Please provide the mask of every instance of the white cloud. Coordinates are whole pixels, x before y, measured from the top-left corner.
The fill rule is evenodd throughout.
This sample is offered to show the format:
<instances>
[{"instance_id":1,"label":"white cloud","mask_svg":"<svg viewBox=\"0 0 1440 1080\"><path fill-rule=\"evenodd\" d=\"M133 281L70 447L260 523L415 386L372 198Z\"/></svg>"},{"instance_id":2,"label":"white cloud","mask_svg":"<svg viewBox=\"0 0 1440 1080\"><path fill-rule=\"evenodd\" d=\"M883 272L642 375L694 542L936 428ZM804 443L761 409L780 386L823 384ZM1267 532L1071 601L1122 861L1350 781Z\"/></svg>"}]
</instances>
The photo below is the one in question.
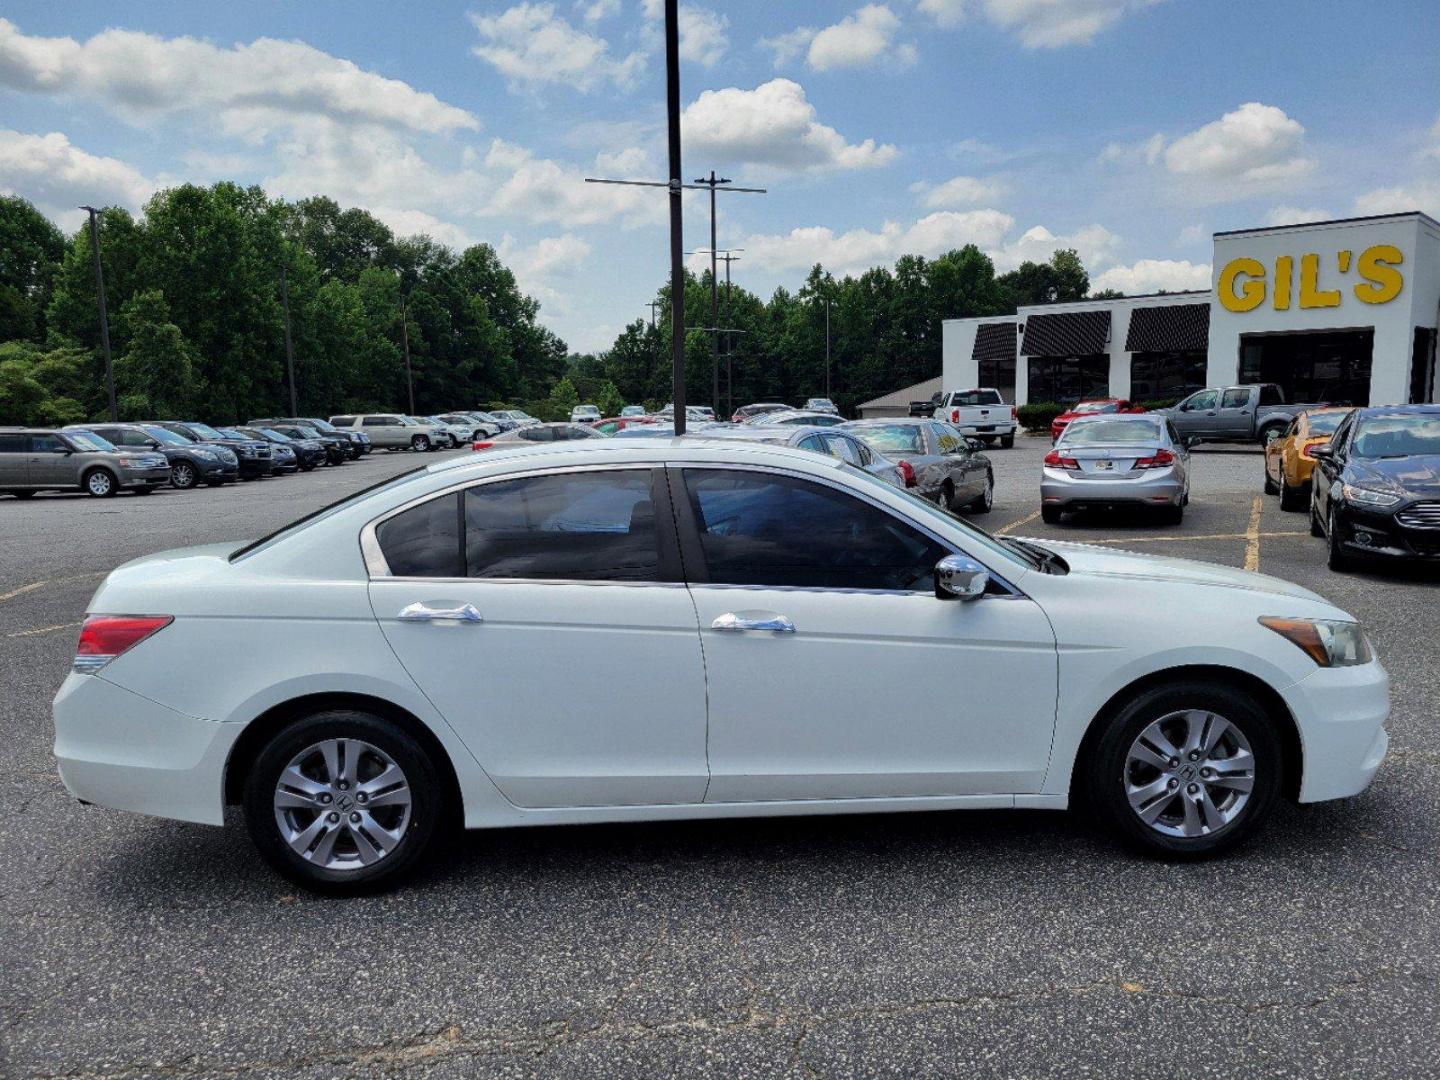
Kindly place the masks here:
<instances>
[{"instance_id":1,"label":"white cloud","mask_svg":"<svg viewBox=\"0 0 1440 1080\"><path fill-rule=\"evenodd\" d=\"M912 185L912 192L924 195L924 205L933 208L953 207L959 205L972 205L995 202L1005 194L1005 185L994 177L983 179L970 176L958 176L933 187L922 182Z\"/></svg>"},{"instance_id":2,"label":"white cloud","mask_svg":"<svg viewBox=\"0 0 1440 1080\"><path fill-rule=\"evenodd\" d=\"M632 146L609 151L602 151L596 154L596 169L601 176L614 179L641 178L651 173L652 169L650 155L645 149Z\"/></svg>"},{"instance_id":3,"label":"white cloud","mask_svg":"<svg viewBox=\"0 0 1440 1080\"><path fill-rule=\"evenodd\" d=\"M913 45L896 43L895 38L901 28L900 20L889 7L883 4L868 4L840 21L819 31L809 43L807 61L812 70L823 71L849 67L864 67L884 58L900 66L908 66L916 61L916 52Z\"/></svg>"},{"instance_id":4,"label":"white cloud","mask_svg":"<svg viewBox=\"0 0 1440 1080\"><path fill-rule=\"evenodd\" d=\"M1056 235L1044 226L1033 226L1014 241L987 250L999 271L1004 272L1015 268L1022 262L1047 262L1057 250L1074 249L1085 266L1089 267L1112 259L1119 246L1119 237L1099 224L1092 224L1081 228L1071 234Z\"/></svg>"},{"instance_id":5,"label":"white cloud","mask_svg":"<svg viewBox=\"0 0 1440 1080\"><path fill-rule=\"evenodd\" d=\"M958 27L972 10L981 13L991 24L1016 35L1027 48L1056 48L1073 45L1090 44L1098 34L1128 13L1155 4L1160 0L917 0L918 10L929 16L942 28Z\"/></svg>"},{"instance_id":6,"label":"white cloud","mask_svg":"<svg viewBox=\"0 0 1440 1080\"><path fill-rule=\"evenodd\" d=\"M1181 229L1177 239L1180 244L1195 244L1210 239L1211 234L1204 224L1194 223Z\"/></svg>"},{"instance_id":7,"label":"white cloud","mask_svg":"<svg viewBox=\"0 0 1440 1080\"><path fill-rule=\"evenodd\" d=\"M646 65L644 54L635 51L620 59L611 55L607 41L579 29L555 11L553 4L524 2L493 16L471 12L470 20L485 41L471 49L473 53L491 64L516 87L559 82L587 92L607 83L629 88Z\"/></svg>"},{"instance_id":8,"label":"white cloud","mask_svg":"<svg viewBox=\"0 0 1440 1080\"><path fill-rule=\"evenodd\" d=\"M98 102L133 120L183 113L217 119L230 132L258 138L289 124L320 116L342 124L369 124L433 134L479 129L475 116L398 80L383 77L300 42L263 38L226 49L189 37L168 38L124 30L106 30L83 42L67 37L26 36L13 23L0 18L0 84L21 91Z\"/></svg>"},{"instance_id":9,"label":"white cloud","mask_svg":"<svg viewBox=\"0 0 1440 1080\"><path fill-rule=\"evenodd\" d=\"M712 10L682 3L679 7L679 52L681 59L711 68L721 59L728 48L728 18ZM655 24L663 19L663 0L643 0L642 9L651 26L650 40L654 48L663 49L663 38Z\"/></svg>"},{"instance_id":10,"label":"white cloud","mask_svg":"<svg viewBox=\"0 0 1440 1080\"><path fill-rule=\"evenodd\" d=\"M816 28L803 26L785 33L759 39L757 44L773 53L774 63L777 68L783 67L800 55L806 52L817 33Z\"/></svg>"},{"instance_id":11,"label":"white cloud","mask_svg":"<svg viewBox=\"0 0 1440 1080\"><path fill-rule=\"evenodd\" d=\"M893 145L878 145L873 138L851 144L835 129L820 123L814 106L808 102L803 87L789 79L775 79L749 91L734 87L705 91L685 109L682 118L687 151L695 157L705 157L723 164L750 163L794 171L876 167L890 163L898 153Z\"/></svg>"},{"instance_id":12,"label":"white cloud","mask_svg":"<svg viewBox=\"0 0 1440 1080\"><path fill-rule=\"evenodd\" d=\"M136 211L157 186L129 164L113 158L93 155L73 145L65 135L57 132L35 135L0 129L0 193L22 195L50 216L67 224L77 223L83 215L76 208L81 205L118 205Z\"/></svg>"},{"instance_id":13,"label":"white cloud","mask_svg":"<svg viewBox=\"0 0 1440 1080\"><path fill-rule=\"evenodd\" d=\"M592 24L614 16L621 12L621 0L576 0L575 9L583 20Z\"/></svg>"},{"instance_id":14,"label":"white cloud","mask_svg":"<svg viewBox=\"0 0 1440 1080\"><path fill-rule=\"evenodd\" d=\"M1273 208L1266 213L1264 220L1267 226L1280 226L1309 223L1329 220L1335 217L1329 211L1313 208L1303 208L1282 205Z\"/></svg>"},{"instance_id":15,"label":"white cloud","mask_svg":"<svg viewBox=\"0 0 1440 1080\"><path fill-rule=\"evenodd\" d=\"M1172 292L1209 289L1211 282L1211 265L1207 263L1193 263L1189 261L1142 259L1129 266L1121 265L1112 267L1096 276L1091 283L1093 290L1116 289L1128 295L1138 295L1163 291Z\"/></svg>"},{"instance_id":16,"label":"white cloud","mask_svg":"<svg viewBox=\"0 0 1440 1080\"><path fill-rule=\"evenodd\" d=\"M408 237L423 234L438 242L445 244L457 250L464 250L479 241L460 226L420 210L382 206L368 206L369 212L386 225L399 237Z\"/></svg>"},{"instance_id":17,"label":"white cloud","mask_svg":"<svg viewBox=\"0 0 1440 1080\"><path fill-rule=\"evenodd\" d=\"M507 233L497 247L498 255L515 276L522 292L539 300L551 314L565 315L571 311L568 295L556 287L556 280L573 276L581 270L583 262L593 253L589 242L571 233L558 236L546 237L531 245L523 245Z\"/></svg>"},{"instance_id":18,"label":"white cloud","mask_svg":"<svg viewBox=\"0 0 1440 1080\"><path fill-rule=\"evenodd\" d=\"M550 159L537 158L526 148L496 139L484 159L487 168L505 177L479 212L485 216L516 216L532 222L576 226L593 225L620 219L626 225L655 224L664 220L667 204L661 189L601 184L587 184L583 173L575 167Z\"/></svg>"},{"instance_id":19,"label":"white cloud","mask_svg":"<svg viewBox=\"0 0 1440 1080\"><path fill-rule=\"evenodd\" d=\"M1422 182L1416 184L1374 189L1356 198L1354 205L1357 214L1368 215L1420 211L1433 216L1440 216L1440 182Z\"/></svg>"},{"instance_id":20,"label":"white cloud","mask_svg":"<svg viewBox=\"0 0 1440 1080\"><path fill-rule=\"evenodd\" d=\"M1316 163L1305 155L1305 128L1278 107L1257 102L1250 102L1206 125L1169 143L1163 151L1162 159L1168 171L1178 176L1194 178L1203 182L1239 186L1249 192L1287 187L1308 175Z\"/></svg>"}]
</instances>

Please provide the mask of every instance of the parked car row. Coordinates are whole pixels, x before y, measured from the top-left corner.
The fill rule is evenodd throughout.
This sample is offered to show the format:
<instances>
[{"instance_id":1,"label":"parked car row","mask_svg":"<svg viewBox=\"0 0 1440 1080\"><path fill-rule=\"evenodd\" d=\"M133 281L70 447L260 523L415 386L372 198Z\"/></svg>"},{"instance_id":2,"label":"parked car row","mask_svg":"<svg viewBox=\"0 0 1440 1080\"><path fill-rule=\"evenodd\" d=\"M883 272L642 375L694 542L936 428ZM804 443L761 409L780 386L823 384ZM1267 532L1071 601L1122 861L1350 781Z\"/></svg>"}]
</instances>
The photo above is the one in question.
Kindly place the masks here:
<instances>
[{"instance_id":1,"label":"parked car row","mask_svg":"<svg viewBox=\"0 0 1440 1080\"><path fill-rule=\"evenodd\" d=\"M1267 494L1278 494L1282 510L1308 511L1311 535L1326 541L1328 566L1337 572L1353 569L1362 561L1440 561L1440 405L1407 405L1348 408L1322 407L1303 411L1265 448L1263 488Z\"/></svg>"}]
</instances>

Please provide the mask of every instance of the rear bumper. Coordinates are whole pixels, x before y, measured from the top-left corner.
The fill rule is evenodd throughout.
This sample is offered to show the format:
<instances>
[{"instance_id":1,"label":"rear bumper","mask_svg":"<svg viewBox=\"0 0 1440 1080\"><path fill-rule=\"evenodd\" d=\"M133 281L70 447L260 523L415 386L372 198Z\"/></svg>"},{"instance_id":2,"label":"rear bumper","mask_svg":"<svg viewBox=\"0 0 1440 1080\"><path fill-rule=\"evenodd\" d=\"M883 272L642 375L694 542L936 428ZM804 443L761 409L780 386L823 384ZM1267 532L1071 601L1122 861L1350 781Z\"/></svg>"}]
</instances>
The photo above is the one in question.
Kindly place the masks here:
<instances>
[{"instance_id":1,"label":"rear bumper","mask_svg":"<svg viewBox=\"0 0 1440 1080\"><path fill-rule=\"evenodd\" d=\"M185 715L107 681L103 676L70 674L52 704L55 728L54 750L61 779L68 792L77 799L104 807L205 824L223 825L223 776L228 755L244 724L209 721Z\"/></svg>"},{"instance_id":2,"label":"rear bumper","mask_svg":"<svg viewBox=\"0 0 1440 1080\"><path fill-rule=\"evenodd\" d=\"M1041 487L1042 504L1065 508L1076 508L1084 506L1133 505L1166 506L1180 505L1184 496L1184 483L1172 467L1148 471L1153 474L1130 479L1078 479L1065 470L1046 468L1043 472Z\"/></svg>"},{"instance_id":3,"label":"rear bumper","mask_svg":"<svg viewBox=\"0 0 1440 1080\"><path fill-rule=\"evenodd\" d=\"M1302 746L1303 762L1299 801L1308 803L1357 795L1369 786L1388 748L1388 734L1384 726L1389 714L1389 677L1382 665L1376 661L1359 667L1321 668L1281 693L1296 720Z\"/></svg>"}]
</instances>

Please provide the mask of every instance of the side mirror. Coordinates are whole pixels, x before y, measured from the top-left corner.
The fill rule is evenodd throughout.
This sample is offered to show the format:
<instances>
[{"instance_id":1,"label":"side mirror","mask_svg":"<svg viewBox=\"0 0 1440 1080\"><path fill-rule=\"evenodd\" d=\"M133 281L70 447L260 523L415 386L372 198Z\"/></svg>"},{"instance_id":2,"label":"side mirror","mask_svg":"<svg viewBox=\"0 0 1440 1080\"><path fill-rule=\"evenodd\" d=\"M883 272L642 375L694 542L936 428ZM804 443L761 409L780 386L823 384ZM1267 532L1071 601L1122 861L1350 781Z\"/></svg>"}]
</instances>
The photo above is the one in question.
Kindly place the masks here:
<instances>
[{"instance_id":1,"label":"side mirror","mask_svg":"<svg viewBox=\"0 0 1440 1080\"><path fill-rule=\"evenodd\" d=\"M1201 440L1198 436L1186 436L1183 441L1186 449L1190 449L1200 444Z\"/></svg>"},{"instance_id":2,"label":"side mirror","mask_svg":"<svg viewBox=\"0 0 1440 1080\"><path fill-rule=\"evenodd\" d=\"M161 443L157 440L152 439L147 441L145 445L152 449L161 449Z\"/></svg>"},{"instance_id":3,"label":"side mirror","mask_svg":"<svg viewBox=\"0 0 1440 1080\"><path fill-rule=\"evenodd\" d=\"M988 570L973 560L963 555L948 555L937 564L934 572L935 594L938 599L970 601L977 599L985 593L990 580Z\"/></svg>"},{"instance_id":4,"label":"side mirror","mask_svg":"<svg viewBox=\"0 0 1440 1080\"><path fill-rule=\"evenodd\" d=\"M1313 458L1319 460L1333 460L1335 454L1333 446L1327 444L1313 447L1309 450L1309 455Z\"/></svg>"}]
</instances>

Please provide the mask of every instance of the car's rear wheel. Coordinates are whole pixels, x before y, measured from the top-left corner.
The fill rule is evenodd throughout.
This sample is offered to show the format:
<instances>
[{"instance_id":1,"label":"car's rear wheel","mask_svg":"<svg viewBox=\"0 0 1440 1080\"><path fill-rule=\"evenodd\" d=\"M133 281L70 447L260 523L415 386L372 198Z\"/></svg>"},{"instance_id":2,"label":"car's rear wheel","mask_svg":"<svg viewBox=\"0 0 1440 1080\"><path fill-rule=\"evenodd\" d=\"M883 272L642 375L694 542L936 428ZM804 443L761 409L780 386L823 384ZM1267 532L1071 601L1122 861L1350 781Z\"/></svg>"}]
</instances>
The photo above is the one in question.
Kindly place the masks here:
<instances>
[{"instance_id":1,"label":"car's rear wheel","mask_svg":"<svg viewBox=\"0 0 1440 1080\"><path fill-rule=\"evenodd\" d=\"M393 886L416 867L434 835L445 804L437 767L424 748L399 725L380 717L359 711L335 710L315 714L283 728L260 752L244 783L244 809L248 829L263 858L282 875L302 886L326 893L358 893Z\"/></svg>"},{"instance_id":2,"label":"car's rear wheel","mask_svg":"<svg viewBox=\"0 0 1440 1080\"><path fill-rule=\"evenodd\" d=\"M1076 780L1089 803L1114 833L1147 853L1174 859L1200 858L1226 851L1256 832L1270 815L1283 778L1283 753L1275 727L1253 695L1212 681L1186 680L1152 687L1136 695L1108 721Z\"/></svg>"},{"instance_id":3,"label":"car's rear wheel","mask_svg":"<svg viewBox=\"0 0 1440 1080\"><path fill-rule=\"evenodd\" d=\"M1296 512L1303 510L1306 501L1304 488L1292 487L1282 472L1280 483L1280 508L1285 511Z\"/></svg>"},{"instance_id":4,"label":"car's rear wheel","mask_svg":"<svg viewBox=\"0 0 1440 1080\"><path fill-rule=\"evenodd\" d=\"M1043 505L1041 509L1041 516L1043 521L1048 524L1057 524L1061 521L1062 515L1062 511L1059 506L1049 505Z\"/></svg>"},{"instance_id":5,"label":"car's rear wheel","mask_svg":"<svg viewBox=\"0 0 1440 1080\"><path fill-rule=\"evenodd\" d=\"M1159 511L1159 519L1161 524L1168 525L1178 525L1183 522L1184 512L1184 504L1164 507Z\"/></svg>"},{"instance_id":6,"label":"car's rear wheel","mask_svg":"<svg viewBox=\"0 0 1440 1080\"><path fill-rule=\"evenodd\" d=\"M1263 465L1264 482L1263 480L1263 492L1267 495L1274 495L1279 490L1269 471L1268 458Z\"/></svg>"},{"instance_id":7,"label":"car's rear wheel","mask_svg":"<svg viewBox=\"0 0 1440 1080\"><path fill-rule=\"evenodd\" d=\"M187 490L195 487L199 480L197 471L193 465L188 462L180 461L171 468L171 483L173 487L183 490Z\"/></svg>"},{"instance_id":8,"label":"car's rear wheel","mask_svg":"<svg viewBox=\"0 0 1440 1080\"><path fill-rule=\"evenodd\" d=\"M22 490L12 490L8 493L19 499L23 500L33 497L35 493L33 490Z\"/></svg>"},{"instance_id":9,"label":"car's rear wheel","mask_svg":"<svg viewBox=\"0 0 1440 1080\"><path fill-rule=\"evenodd\" d=\"M1001 448L1008 449L1013 448L1015 439L1015 435L1011 434L1009 435L1005 435L1000 438L1000 444Z\"/></svg>"},{"instance_id":10,"label":"car's rear wheel","mask_svg":"<svg viewBox=\"0 0 1440 1080\"><path fill-rule=\"evenodd\" d=\"M104 468L94 468L85 474L82 480L82 486L87 493L94 497L109 497L114 496L119 486L114 475Z\"/></svg>"}]
</instances>

